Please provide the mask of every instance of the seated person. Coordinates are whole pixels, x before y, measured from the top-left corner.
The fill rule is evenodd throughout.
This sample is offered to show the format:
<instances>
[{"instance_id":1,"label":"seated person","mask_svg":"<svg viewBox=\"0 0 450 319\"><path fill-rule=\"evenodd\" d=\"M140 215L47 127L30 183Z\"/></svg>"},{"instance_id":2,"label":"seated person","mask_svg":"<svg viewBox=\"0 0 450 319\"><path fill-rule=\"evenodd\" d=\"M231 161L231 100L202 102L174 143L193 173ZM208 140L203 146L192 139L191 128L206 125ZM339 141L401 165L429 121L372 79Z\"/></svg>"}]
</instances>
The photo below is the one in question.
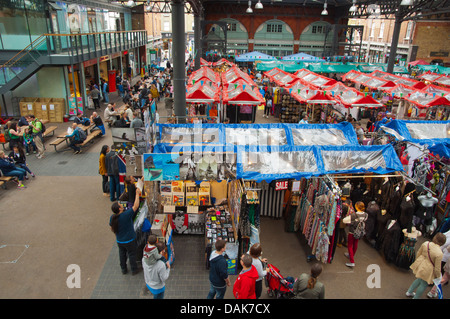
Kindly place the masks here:
<instances>
[{"instance_id":1,"label":"seated person","mask_svg":"<svg viewBox=\"0 0 450 319\"><path fill-rule=\"evenodd\" d=\"M74 123L76 123L78 125L83 125L87 126L90 125L90 120L88 118L84 117L83 117L82 113L78 113L76 118L74 119Z\"/></svg>"},{"instance_id":2,"label":"seated person","mask_svg":"<svg viewBox=\"0 0 450 319\"><path fill-rule=\"evenodd\" d=\"M70 138L70 142L69 147L71 147L74 151L75 154L77 154L81 153L81 147L77 145L80 144L84 141L83 140L82 133L79 132L83 130L82 129L78 127L79 126L75 123L73 123L72 126L72 133L65 136L68 138Z\"/></svg>"},{"instance_id":3,"label":"seated person","mask_svg":"<svg viewBox=\"0 0 450 319\"><path fill-rule=\"evenodd\" d=\"M130 121L127 115L127 112L123 112L121 115L120 119L115 122L114 125L116 127L120 127L125 128L130 127Z\"/></svg>"},{"instance_id":4,"label":"seated person","mask_svg":"<svg viewBox=\"0 0 450 319\"><path fill-rule=\"evenodd\" d=\"M98 129L102 132L102 135L105 135L105 128L103 122L101 118L97 113L98 112L93 112L90 118L90 120L95 126L96 127L92 128L91 132Z\"/></svg>"},{"instance_id":5,"label":"seated person","mask_svg":"<svg viewBox=\"0 0 450 319\"><path fill-rule=\"evenodd\" d=\"M23 181L27 173L25 169L18 167L12 162L4 152L5 151L0 151L0 170L4 176L13 176L18 178L18 188L21 189L27 188L23 185Z\"/></svg>"}]
</instances>

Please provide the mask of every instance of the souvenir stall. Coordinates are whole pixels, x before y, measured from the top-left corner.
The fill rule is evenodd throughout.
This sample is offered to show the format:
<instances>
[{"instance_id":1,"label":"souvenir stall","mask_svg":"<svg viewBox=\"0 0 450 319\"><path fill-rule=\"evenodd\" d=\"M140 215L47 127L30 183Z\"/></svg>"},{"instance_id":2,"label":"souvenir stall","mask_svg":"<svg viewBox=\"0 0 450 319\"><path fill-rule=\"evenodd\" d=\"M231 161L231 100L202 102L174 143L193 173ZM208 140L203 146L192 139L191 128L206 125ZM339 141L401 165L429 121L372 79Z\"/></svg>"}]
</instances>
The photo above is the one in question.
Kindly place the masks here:
<instances>
[{"instance_id":1,"label":"souvenir stall","mask_svg":"<svg viewBox=\"0 0 450 319\"><path fill-rule=\"evenodd\" d=\"M202 67L195 71L191 73L191 74L188 79L187 84L188 85L194 85L202 81L206 84L210 85L210 82L216 85L216 86L220 86L220 75L214 71L210 68L205 66L202 66Z\"/></svg>"},{"instance_id":2,"label":"souvenir stall","mask_svg":"<svg viewBox=\"0 0 450 319\"><path fill-rule=\"evenodd\" d=\"M435 227L433 218L437 224L441 223L448 215L449 207L448 202L450 198L448 198L450 187L450 180L448 179L450 158L450 145L449 140L450 121L408 121L394 120L382 126L382 128L385 132L395 137L393 144L401 161L405 169L405 173L421 188L414 195L416 202L416 208L414 212L415 220L415 226L426 234L430 234ZM418 201L420 201L420 196L429 196L426 201L431 204L423 207Z\"/></svg>"},{"instance_id":3,"label":"souvenir stall","mask_svg":"<svg viewBox=\"0 0 450 319\"><path fill-rule=\"evenodd\" d=\"M186 105L188 120L191 124L194 120L198 120L204 123L219 123L223 117L223 111L220 106L221 101L220 90L216 84L212 82L206 82L201 81L187 87L186 90Z\"/></svg>"}]
</instances>

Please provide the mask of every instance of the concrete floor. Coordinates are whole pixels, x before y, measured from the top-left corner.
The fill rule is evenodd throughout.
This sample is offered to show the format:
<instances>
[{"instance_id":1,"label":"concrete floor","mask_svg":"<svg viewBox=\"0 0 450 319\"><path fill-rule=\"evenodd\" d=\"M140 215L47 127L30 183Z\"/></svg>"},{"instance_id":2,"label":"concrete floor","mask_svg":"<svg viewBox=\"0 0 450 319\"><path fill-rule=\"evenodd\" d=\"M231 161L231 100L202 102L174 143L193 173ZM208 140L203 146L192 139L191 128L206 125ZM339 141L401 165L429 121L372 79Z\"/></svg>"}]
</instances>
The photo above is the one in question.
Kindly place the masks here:
<instances>
[{"instance_id":1,"label":"concrete floor","mask_svg":"<svg viewBox=\"0 0 450 319\"><path fill-rule=\"evenodd\" d=\"M98 158L101 146L112 142L109 129L107 134L76 156L70 151L56 154L48 143L52 138L47 139L46 159L39 160L30 155L28 159L29 166L36 174L37 178L24 182L28 189L18 190L13 183L8 183L8 189L0 189L0 298L5 299L150 299L151 295L146 291L142 272L136 276L122 275L118 265L118 255L114 237L108 226L111 202L101 193L101 178L98 174ZM356 257L357 266L353 269L346 267L345 248L337 248L333 263L325 265L320 279L325 285L327 299L406 299L405 292L415 278L411 271L405 271L385 262L382 256L368 244L361 240ZM166 298L205 299L208 291L208 272L204 266L204 242L202 237L186 238L179 236L175 238L175 263L167 285ZM284 232L284 221L262 218L260 236L263 249L263 256L280 269L281 275L297 277L304 272L309 272L311 264L307 260L309 249L300 235ZM367 281L371 274L370 265L379 265L381 288L368 288ZM65 131L69 123L58 123L56 135ZM262 118L262 111L257 112L257 123L278 121ZM69 287L78 281L72 278L79 274L79 289ZM234 299L230 287L226 294L226 299ZM444 297L450 294L449 285L444 287ZM162 117L164 108L162 101L158 108ZM262 299L269 298L264 291Z\"/></svg>"}]
</instances>

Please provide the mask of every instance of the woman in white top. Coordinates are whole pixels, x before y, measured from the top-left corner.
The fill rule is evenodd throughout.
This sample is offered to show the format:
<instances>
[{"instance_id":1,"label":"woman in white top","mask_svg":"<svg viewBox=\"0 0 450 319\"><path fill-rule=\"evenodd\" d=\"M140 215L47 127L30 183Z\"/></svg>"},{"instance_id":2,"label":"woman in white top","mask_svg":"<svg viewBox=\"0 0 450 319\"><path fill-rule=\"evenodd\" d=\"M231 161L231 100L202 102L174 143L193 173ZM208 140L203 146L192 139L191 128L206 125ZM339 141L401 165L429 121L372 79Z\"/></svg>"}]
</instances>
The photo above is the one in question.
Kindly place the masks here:
<instances>
[{"instance_id":1,"label":"woman in white top","mask_svg":"<svg viewBox=\"0 0 450 319\"><path fill-rule=\"evenodd\" d=\"M255 289L256 299L257 299L261 296L262 290L262 279L266 276L267 272L264 269L263 263L267 263L267 259L266 258L262 259L260 257L262 253L262 249L260 243L255 243L257 244L252 245L250 249L249 253L252 258L252 264L256 269L258 273L258 278L256 281L255 285Z\"/></svg>"}]
</instances>

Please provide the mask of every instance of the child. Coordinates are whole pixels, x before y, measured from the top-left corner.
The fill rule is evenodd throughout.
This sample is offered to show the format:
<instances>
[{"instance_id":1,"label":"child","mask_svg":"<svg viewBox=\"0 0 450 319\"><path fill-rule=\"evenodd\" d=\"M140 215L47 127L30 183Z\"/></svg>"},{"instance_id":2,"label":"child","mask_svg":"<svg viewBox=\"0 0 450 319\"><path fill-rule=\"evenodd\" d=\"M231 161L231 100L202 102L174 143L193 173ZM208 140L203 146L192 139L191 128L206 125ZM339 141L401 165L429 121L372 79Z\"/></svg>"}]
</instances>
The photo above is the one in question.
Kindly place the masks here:
<instances>
[{"instance_id":1,"label":"child","mask_svg":"<svg viewBox=\"0 0 450 319\"><path fill-rule=\"evenodd\" d=\"M167 262L165 258L158 252L157 243L157 239L156 235L149 235L148 239L147 244L144 248L143 257L143 261L149 265L153 265L154 264L159 260L160 260L166 263L166 267L170 268L169 262Z\"/></svg>"},{"instance_id":2,"label":"child","mask_svg":"<svg viewBox=\"0 0 450 319\"><path fill-rule=\"evenodd\" d=\"M26 163L26 159L24 151L21 147L17 146L13 146L13 151L9 154L9 158L14 162L16 166L23 169L27 172L30 173L33 178L35 177L35 174L29 169L27 164ZM25 179L28 179L27 175L25 175Z\"/></svg>"},{"instance_id":3,"label":"child","mask_svg":"<svg viewBox=\"0 0 450 319\"><path fill-rule=\"evenodd\" d=\"M243 268L243 269L236 280L233 287L233 294L236 299L256 299L255 286L256 281L258 278L258 273L256 269L252 264L252 257L248 254L244 254L241 258L240 262Z\"/></svg>"},{"instance_id":4,"label":"child","mask_svg":"<svg viewBox=\"0 0 450 319\"><path fill-rule=\"evenodd\" d=\"M30 146L34 147L33 148L33 151L34 155L37 151L37 148L35 142L34 143L32 132L29 128L25 130L24 139L24 143L26 151L26 155L28 156L30 152Z\"/></svg>"}]
</instances>

